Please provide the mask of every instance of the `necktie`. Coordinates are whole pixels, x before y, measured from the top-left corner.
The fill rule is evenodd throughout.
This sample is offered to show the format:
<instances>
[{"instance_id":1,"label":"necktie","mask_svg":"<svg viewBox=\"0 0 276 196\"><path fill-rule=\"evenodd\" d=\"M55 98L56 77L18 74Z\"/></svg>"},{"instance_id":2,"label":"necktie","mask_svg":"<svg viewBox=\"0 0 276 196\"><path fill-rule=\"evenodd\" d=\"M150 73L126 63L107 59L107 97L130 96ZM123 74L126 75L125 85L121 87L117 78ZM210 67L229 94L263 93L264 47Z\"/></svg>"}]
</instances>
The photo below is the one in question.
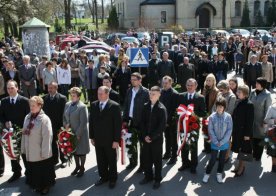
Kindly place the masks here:
<instances>
[{"instance_id":1,"label":"necktie","mask_svg":"<svg viewBox=\"0 0 276 196\"><path fill-rule=\"evenodd\" d=\"M11 100L11 104L15 105L13 104L15 104L13 97Z\"/></svg>"},{"instance_id":2,"label":"necktie","mask_svg":"<svg viewBox=\"0 0 276 196\"><path fill-rule=\"evenodd\" d=\"M103 103L100 103L100 112L104 111L103 110Z\"/></svg>"},{"instance_id":3,"label":"necktie","mask_svg":"<svg viewBox=\"0 0 276 196\"><path fill-rule=\"evenodd\" d=\"M51 102L54 98L54 96L50 96L50 97Z\"/></svg>"},{"instance_id":4,"label":"necktie","mask_svg":"<svg viewBox=\"0 0 276 196\"><path fill-rule=\"evenodd\" d=\"M192 94L189 94L189 100L192 100Z\"/></svg>"}]
</instances>

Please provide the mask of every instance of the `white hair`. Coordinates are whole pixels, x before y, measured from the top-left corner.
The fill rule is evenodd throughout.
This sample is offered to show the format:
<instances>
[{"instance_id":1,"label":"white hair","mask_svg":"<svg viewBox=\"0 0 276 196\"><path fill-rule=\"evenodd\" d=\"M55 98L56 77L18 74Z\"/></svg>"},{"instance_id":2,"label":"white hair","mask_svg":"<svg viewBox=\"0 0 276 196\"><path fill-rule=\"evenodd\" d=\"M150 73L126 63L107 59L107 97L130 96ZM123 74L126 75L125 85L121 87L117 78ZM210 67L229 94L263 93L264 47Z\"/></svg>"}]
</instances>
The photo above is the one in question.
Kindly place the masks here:
<instances>
[{"instance_id":1,"label":"white hair","mask_svg":"<svg viewBox=\"0 0 276 196\"><path fill-rule=\"evenodd\" d=\"M30 61L30 56L26 55L25 56L24 54L23 59Z\"/></svg>"}]
</instances>

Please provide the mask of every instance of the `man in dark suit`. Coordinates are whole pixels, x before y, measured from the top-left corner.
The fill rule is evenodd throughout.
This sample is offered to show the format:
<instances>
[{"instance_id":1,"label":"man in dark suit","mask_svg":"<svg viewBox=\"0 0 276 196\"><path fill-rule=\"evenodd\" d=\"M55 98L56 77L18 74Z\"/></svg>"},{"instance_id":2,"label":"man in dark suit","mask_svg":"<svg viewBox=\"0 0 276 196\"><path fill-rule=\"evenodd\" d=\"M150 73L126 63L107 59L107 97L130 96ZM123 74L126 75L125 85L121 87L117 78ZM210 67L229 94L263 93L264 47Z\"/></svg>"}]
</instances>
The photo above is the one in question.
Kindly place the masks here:
<instances>
[{"instance_id":1,"label":"man in dark suit","mask_svg":"<svg viewBox=\"0 0 276 196\"><path fill-rule=\"evenodd\" d=\"M0 111L0 120L3 125L8 129L11 128L11 124L13 127L16 126L22 129L24 121L25 117L29 112L30 111L28 99L18 94L18 84L14 81L10 80L7 84L7 89L9 96L1 100ZM8 180L8 182L12 182L20 178L22 169L18 160L11 160L11 164L13 173L12 177ZM26 168L26 160L24 155L22 155L23 161Z\"/></svg>"},{"instance_id":2,"label":"man in dark suit","mask_svg":"<svg viewBox=\"0 0 276 196\"><path fill-rule=\"evenodd\" d=\"M35 83L36 77L36 69L35 65L30 64L30 57L26 55L26 56L23 57L23 62L24 64L19 67L19 78L21 82L22 86L21 86L23 93L25 97L29 98L35 95L36 95Z\"/></svg>"},{"instance_id":3,"label":"man in dark suit","mask_svg":"<svg viewBox=\"0 0 276 196\"><path fill-rule=\"evenodd\" d=\"M54 162L56 165L59 161L59 156L62 163L61 164L61 168L65 168L67 160L64 157L63 153L60 152L57 144L58 136L58 132L63 125L63 116L65 105L67 101L67 98L61 94L57 92L58 88L58 84L55 82L51 82L48 86L48 93L50 94L46 94L43 98L44 102L43 109L45 113L50 119L52 123L53 137L52 145L53 157Z\"/></svg>"},{"instance_id":4,"label":"man in dark suit","mask_svg":"<svg viewBox=\"0 0 276 196\"><path fill-rule=\"evenodd\" d=\"M203 96L196 92L197 86L198 85L196 80L191 78L191 79L187 80L186 86L187 90L187 92L180 94L179 97L178 105L183 104L187 106L190 104L194 104L194 113L199 117L205 117L207 114L206 109L205 100ZM187 143L184 147L181 152L182 162L182 166L177 170L182 171L186 169L189 168L191 169L191 173L196 173L196 168L198 163L198 159L197 154L198 153L197 144L198 141L196 141L195 140L196 144L192 149ZM189 160L189 151L191 154L191 160Z\"/></svg>"},{"instance_id":5,"label":"man in dark suit","mask_svg":"<svg viewBox=\"0 0 276 196\"><path fill-rule=\"evenodd\" d=\"M256 85L256 80L257 78L262 76L262 65L258 62L257 61L257 57L256 55L252 55L250 59L250 62L246 63L245 68L244 66L244 70L243 79L245 84L249 86L250 91L252 90L250 89L255 89Z\"/></svg>"},{"instance_id":6,"label":"man in dark suit","mask_svg":"<svg viewBox=\"0 0 276 196\"><path fill-rule=\"evenodd\" d=\"M173 121L173 116L175 115L177 106L178 96L178 92L174 89L172 87L173 81L171 77L167 76L165 76L162 81L162 85L163 87L161 93L160 102L166 107L167 113L167 119L165 132L165 136L166 142L165 141L166 147L166 151L163 157L163 159L171 159L166 163L169 164L173 164L176 162L177 158L177 130L176 124L174 119Z\"/></svg>"},{"instance_id":7,"label":"man in dark suit","mask_svg":"<svg viewBox=\"0 0 276 196\"><path fill-rule=\"evenodd\" d=\"M114 101L118 103L120 103L119 93L116 91L112 89L112 78L109 76L105 76L103 79L103 86L104 86L108 87L110 91L109 92L109 98Z\"/></svg>"},{"instance_id":8,"label":"man in dark suit","mask_svg":"<svg viewBox=\"0 0 276 196\"><path fill-rule=\"evenodd\" d=\"M131 145L126 145L129 149L128 154L132 156L129 160L130 164L125 168L128 169L133 169L137 166L138 162L137 160L138 158L138 149L137 145L139 140L140 146L140 152L142 152L143 139L141 133L141 120L143 115L142 110L145 103L149 101L149 90L141 85L142 81L142 75L136 72L131 74L131 81L132 87L127 91L124 108L123 116L124 126L128 127L128 131L132 134L131 139ZM143 170L143 153L140 153L140 166L137 172L142 172Z\"/></svg>"},{"instance_id":9,"label":"man in dark suit","mask_svg":"<svg viewBox=\"0 0 276 196\"><path fill-rule=\"evenodd\" d=\"M162 179L162 156L163 134L164 130L165 132L167 121L167 113L166 108L159 100L161 93L159 86L153 86L150 91L150 101L145 104L143 108L142 127L142 135L144 144L143 147L143 151L145 164L144 168L145 172L145 177L140 183L141 185L146 184L152 180L153 180L153 172L152 168L154 164L155 171L154 174L154 178L155 182L153 186L154 189L158 189L160 187L160 183Z\"/></svg>"},{"instance_id":10,"label":"man in dark suit","mask_svg":"<svg viewBox=\"0 0 276 196\"><path fill-rule=\"evenodd\" d=\"M183 61L178 67L178 79L177 81L179 85L180 83L181 88L181 92L185 92L187 90L186 87L186 83L189 78L195 78L195 66L193 64L189 63L189 59L188 57L184 57Z\"/></svg>"},{"instance_id":11,"label":"man in dark suit","mask_svg":"<svg viewBox=\"0 0 276 196\"><path fill-rule=\"evenodd\" d=\"M162 61L159 62L157 66L158 76L159 74L159 78L160 84L162 79L162 78L167 75L171 77L175 82L176 80L176 76L175 69L173 61L169 59L169 54L166 52L164 52L162 57Z\"/></svg>"},{"instance_id":12,"label":"man in dark suit","mask_svg":"<svg viewBox=\"0 0 276 196\"><path fill-rule=\"evenodd\" d=\"M109 179L109 186L111 189L115 187L117 178L117 161L116 150L119 146L119 142L121 137L121 127L122 123L121 112L119 104L109 99L109 87L103 86L98 89L98 100L92 103L90 112L89 129L91 143L95 146L97 162L100 179L95 183L95 186L98 186L108 181Z\"/></svg>"}]
</instances>

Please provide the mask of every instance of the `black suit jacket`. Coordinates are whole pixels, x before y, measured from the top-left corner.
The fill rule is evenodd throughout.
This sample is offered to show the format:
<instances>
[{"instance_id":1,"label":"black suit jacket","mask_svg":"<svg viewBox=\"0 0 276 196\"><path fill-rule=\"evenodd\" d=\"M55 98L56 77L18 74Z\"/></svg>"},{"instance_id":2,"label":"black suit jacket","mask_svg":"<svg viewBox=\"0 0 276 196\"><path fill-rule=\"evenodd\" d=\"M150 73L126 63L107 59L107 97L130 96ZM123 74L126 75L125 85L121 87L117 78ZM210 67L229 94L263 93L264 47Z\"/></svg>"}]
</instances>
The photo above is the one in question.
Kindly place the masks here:
<instances>
[{"instance_id":1,"label":"black suit jacket","mask_svg":"<svg viewBox=\"0 0 276 196\"><path fill-rule=\"evenodd\" d=\"M121 132L122 120L120 106L119 104L111 100L108 100L102 112L100 112L99 103L101 102L97 101L93 102L91 106L90 113L89 126L89 130L90 138L94 140L96 146L108 146L112 147L112 143L115 142L119 142L121 137Z\"/></svg>"},{"instance_id":2,"label":"black suit jacket","mask_svg":"<svg viewBox=\"0 0 276 196\"><path fill-rule=\"evenodd\" d=\"M118 103L120 103L119 93L116 91L112 89L111 89L109 94L109 98L114 101Z\"/></svg>"},{"instance_id":3,"label":"black suit jacket","mask_svg":"<svg viewBox=\"0 0 276 196\"><path fill-rule=\"evenodd\" d=\"M179 94L178 105L183 104L186 106L188 106L190 104L194 104L194 113L199 117L205 117L207 114L206 108L205 99L203 96L196 92L192 100L188 100L188 93L186 92Z\"/></svg>"},{"instance_id":4,"label":"black suit jacket","mask_svg":"<svg viewBox=\"0 0 276 196\"><path fill-rule=\"evenodd\" d=\"M54 134L58 132L58 131L63 125L63 116L65 105L67 101L67 98L63 95L59 93L57 93L52 101L50 98L50 94L45 95L43 98L44 102L43 109L45 113L50 119L52 123L53 132Z\"/></svg>"},{"instance_id":5,"label":"black suit jacket","mask_svg":"<svg viewBox=\"0 0 276 196\"><path fill-rule=\"evenodd\" d=\"M20 95L18 95L17 99L15 104L11 104L10 101L10 97L3 98L1 101L0 110L0 120L2 124L4 124L9 121L14 125L19 126L19 128L22 128L24 123L24 120L27 114L29 114L30 110L29 105L29 100L26 98Z\"/></svg>"}]
</instances>

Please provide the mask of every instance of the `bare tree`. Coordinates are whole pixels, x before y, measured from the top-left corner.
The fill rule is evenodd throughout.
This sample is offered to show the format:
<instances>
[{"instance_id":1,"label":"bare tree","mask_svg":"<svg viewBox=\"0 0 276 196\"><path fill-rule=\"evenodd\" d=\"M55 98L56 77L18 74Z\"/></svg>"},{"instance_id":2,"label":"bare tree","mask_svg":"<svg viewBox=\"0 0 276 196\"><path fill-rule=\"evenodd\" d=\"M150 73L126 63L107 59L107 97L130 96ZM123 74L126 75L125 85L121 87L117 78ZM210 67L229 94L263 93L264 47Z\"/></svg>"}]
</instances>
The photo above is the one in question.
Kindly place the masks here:
<instances>
[{"instance_id":1,"label":"bare tree","mask_svg":"<svg viewBox=\"0 0 276 196\"><path fill-rule=\"evenodd\" d=\"M65 16L65 28L71 28L71 0L64 0L64 8L65 12L64 10Z\"/></svg>"},{"instance_id":2,"label":"bare tree","mask_svg":"<svg viewBox=\"0 0 276 196\"><path fill-rule=\"evenodd\" d=\"M95 18L96 22L95 20L96 29L98 30L98 8L97 4L98 6L97 0L94 0L94 6L95 14Z\"/></svg>"},{"instance_id":3,"label":"bare tree","mask_svg":"<svg viewBox=\"0 0 276 196\"><path fill-rule=\"evenodd\" d=\"M101 23L104 23L104 0L102 0L101 3L102 3L101 7L102 11L102 16Z\"/></svg>"},{"instance_id":4,"label":"bare tree","mask_svg":"<svg viewBox=\"0 0 276 196\"><path fill-rule=\"evenodd\" d=\"M94 2L92 2L92 3L91 5L90 0L88 0L88 4L92 17L92 23L95 23L95 19L94 8ZM93 1L93 0L92 0L92 1Z\"/></svg>"}]
</instances>

